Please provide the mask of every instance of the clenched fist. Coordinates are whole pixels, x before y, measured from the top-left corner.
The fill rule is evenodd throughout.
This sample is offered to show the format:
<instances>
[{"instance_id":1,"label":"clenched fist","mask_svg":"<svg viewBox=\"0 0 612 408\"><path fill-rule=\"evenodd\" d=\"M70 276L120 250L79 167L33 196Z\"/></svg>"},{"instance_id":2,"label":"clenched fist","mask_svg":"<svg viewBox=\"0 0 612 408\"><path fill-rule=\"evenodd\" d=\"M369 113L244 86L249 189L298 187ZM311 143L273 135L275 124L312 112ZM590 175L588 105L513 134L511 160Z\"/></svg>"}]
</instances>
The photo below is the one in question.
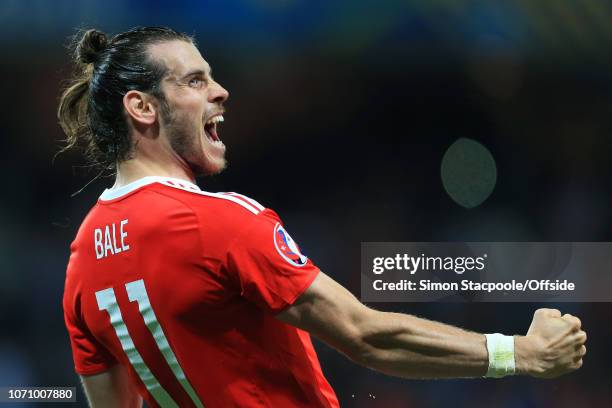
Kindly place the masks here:
<instances>
[{"instance_id":1,"label":"clenched fist","mask_svg":"<svg viewBox=\"0 0 612 408\"><path fill-rule=\"evenodd\" d=\"M515 358L517 369L520 373L542 378L553 378L579 369L583 363L583 358L586 353L585 343L587 338L586 334L581 328L581 321L576 317L569 314L561 315L561 311L554 309L538 309L534 314L533 319L526 336L516 336L515 341Z\"/></svg>"}]
</instances>

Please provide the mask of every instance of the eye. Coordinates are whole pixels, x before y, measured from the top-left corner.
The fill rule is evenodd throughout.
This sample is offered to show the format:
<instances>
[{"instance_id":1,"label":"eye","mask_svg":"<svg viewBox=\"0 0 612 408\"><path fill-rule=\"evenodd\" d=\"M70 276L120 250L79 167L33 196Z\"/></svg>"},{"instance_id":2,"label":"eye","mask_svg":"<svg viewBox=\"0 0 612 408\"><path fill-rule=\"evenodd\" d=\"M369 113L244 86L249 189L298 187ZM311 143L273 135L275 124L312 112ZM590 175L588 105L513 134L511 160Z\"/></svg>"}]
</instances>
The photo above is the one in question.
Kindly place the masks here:
<instances>
[{"instance_id":1,"label":"eye","mask_svg":"<svg viewBox=\"0 0 612 408\"><path fill-rule=\"evenodd\" d=\"M196 88L200 88L203 84L203 82L201 78L197 78L197 77L189 80L189 86Z\"/></svg>"}]
</instances>

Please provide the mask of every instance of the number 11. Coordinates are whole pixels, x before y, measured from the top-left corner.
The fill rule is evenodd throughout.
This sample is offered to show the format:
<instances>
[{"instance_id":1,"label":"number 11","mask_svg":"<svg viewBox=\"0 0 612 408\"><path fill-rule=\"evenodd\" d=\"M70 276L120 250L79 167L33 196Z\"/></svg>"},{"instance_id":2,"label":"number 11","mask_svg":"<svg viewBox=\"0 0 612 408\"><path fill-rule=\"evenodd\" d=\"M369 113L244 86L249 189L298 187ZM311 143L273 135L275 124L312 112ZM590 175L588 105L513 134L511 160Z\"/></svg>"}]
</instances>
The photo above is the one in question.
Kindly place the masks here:
<instances>
[{"instance_id":1,"label":"number 11","mask_svg":"<svg viewBox=\"0 0 612 408\"><path fill-rule=\"evenodd\" d=\"M113 287L95 292L99 310L107 310L111 323L127 357L147 389L161 407L179 407L158 381L144 361L136 348L123 319ZM152 307L144 283L143 279L124 284L131 303L136 301L143 319L165 360L184 389L197 407L203 408L203 405L187 379L176 357L169 344L161 326L158 321Z\"/></svg>"}]
</instances>

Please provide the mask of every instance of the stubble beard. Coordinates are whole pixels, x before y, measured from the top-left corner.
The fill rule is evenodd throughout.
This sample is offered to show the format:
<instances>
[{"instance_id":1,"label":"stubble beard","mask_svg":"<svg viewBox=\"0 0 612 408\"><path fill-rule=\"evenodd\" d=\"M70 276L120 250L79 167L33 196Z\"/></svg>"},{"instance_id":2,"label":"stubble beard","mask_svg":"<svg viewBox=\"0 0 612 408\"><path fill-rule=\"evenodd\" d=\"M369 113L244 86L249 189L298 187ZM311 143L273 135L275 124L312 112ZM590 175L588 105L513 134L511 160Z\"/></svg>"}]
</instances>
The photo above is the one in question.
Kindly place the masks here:
<instances>
[{"instance_id":1,"label":"stubble beard","mask_svg":"<svg viewBox=\"0 0 612 408\"><path fill-rule=\"evenodd\" d=\"M187 163L194 175L199 176L205 176L217 174L223 171L226 166L226 160L222 157L222 163L215 164L208 159L206 153L200 143L200 137L206 137L200 135L200 128L188 118L180 117L169 107L166 101L162 101L161 111L161 115L167 130L167 136L170 142L172 149Z\"/></svg>"}]
</instances>

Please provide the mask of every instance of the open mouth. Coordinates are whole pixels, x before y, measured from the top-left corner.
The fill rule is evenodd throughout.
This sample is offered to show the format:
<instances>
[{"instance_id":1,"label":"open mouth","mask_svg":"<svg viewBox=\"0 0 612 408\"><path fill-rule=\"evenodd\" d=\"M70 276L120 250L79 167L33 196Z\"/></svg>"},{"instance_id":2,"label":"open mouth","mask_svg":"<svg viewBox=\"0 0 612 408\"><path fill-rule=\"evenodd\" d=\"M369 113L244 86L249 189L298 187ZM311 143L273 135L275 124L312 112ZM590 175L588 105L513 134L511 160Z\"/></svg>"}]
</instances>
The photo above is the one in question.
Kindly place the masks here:
<instances>
[{"instance_id":1,"label":"open mouth","mask_svg":"<svg viewBox=\"0 0 612 408\"><path fill-rule=\"evenodd\" d=\"M211 143L219 144L223 144L220 139L217 132L217 128L218 124L224 122L224 119L222 115L216 115L208 120L204 125L204 131L206 136Z\"/></svg>"}]
</instances>

